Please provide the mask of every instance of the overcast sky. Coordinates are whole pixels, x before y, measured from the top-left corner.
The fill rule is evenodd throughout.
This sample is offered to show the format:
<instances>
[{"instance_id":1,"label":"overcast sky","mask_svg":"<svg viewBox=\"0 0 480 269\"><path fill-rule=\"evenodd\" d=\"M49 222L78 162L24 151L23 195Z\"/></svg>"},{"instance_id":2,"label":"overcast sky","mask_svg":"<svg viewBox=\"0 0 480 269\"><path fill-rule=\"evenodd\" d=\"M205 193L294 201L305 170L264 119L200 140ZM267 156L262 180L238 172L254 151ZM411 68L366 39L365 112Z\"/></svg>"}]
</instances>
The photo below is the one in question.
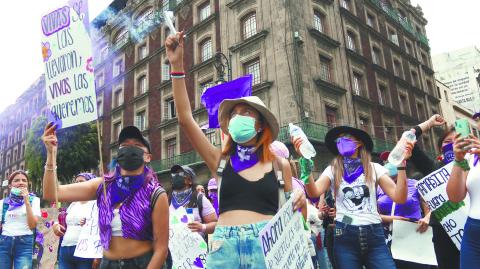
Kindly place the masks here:
<instances>
[{"instance_id":1,"label":"overcast sky","mask_svg":"<svg viewBox=\"0 0 480 269\"><path fill-rule=\"evenodd\" d=\"M43 72L40 45L41 35L40 20L41 16L64 4L67 0L28 0L24 1L16 0L5 0L0 3L0 29L3 34L0 49L2 53L2 64L0 64L0 80L1 84L0 107L0 112L15 101ZM433 54L444 52L474 45L480 45L480 37L478 28L480 15L480 0L458 0L454 1L438 0L411 0L412 4L420 4L428 21L427 34ZM95 18L112 0L89 0L90 19Z\"/></svg>"}]
</instances>

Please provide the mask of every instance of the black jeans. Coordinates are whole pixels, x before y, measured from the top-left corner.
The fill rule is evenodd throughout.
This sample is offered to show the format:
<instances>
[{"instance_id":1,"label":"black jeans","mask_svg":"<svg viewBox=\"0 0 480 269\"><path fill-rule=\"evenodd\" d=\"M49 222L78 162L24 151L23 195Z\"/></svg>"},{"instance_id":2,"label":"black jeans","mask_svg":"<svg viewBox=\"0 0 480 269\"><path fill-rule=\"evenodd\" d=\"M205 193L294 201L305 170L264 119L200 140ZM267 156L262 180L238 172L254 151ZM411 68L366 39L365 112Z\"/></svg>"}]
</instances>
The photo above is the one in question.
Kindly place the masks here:
<instances>
[{"instance_id":1,"label":"black jeans","mask_svg":"<svg viewBox=\"0 0 480 269\"><path fill-rule=\"evenodd\" d=\"M460 269L460 252L455 245L449 236L441 225L432 225L433 239L432 239L439 269Z\"/></svg>"},{"instance_id":2,"label":"black jeans","mask_svg":"<svg viewBox=\"0 0 480 269\"><path fill-rule=\"evenodd\" d=\"M115 260L110 260L104 257L101 262L100 269L146 269L154 253L150 252L141 256L129 259Z\"/></svg>"}]
</instances>

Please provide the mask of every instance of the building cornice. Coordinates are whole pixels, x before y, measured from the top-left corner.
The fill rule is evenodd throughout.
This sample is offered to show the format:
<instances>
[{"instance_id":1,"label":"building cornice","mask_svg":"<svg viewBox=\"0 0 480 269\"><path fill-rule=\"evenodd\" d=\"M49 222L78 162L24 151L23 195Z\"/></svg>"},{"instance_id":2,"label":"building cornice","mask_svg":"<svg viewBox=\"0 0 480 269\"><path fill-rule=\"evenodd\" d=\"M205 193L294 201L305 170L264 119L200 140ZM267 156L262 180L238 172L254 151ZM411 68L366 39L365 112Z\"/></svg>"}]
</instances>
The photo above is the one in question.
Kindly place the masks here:
<instances>
[{"instance_id":1,"label":"building cornice","mask_svg":"<svg viewBox=\"0 0 480 269\"><path fill-rule=\"evenodd\" d=\"M229 48L229 49L231 52L235 52L247 46L260 40L265 38L268 35L269 31L268 29L264 29L256 34L234 45Z\"/></svg>"},{"instance_id":2,"label":"building cornice","mask_svg":"<svg viewBox=\"0 0 480 269\"><path fill-rule=\"evenodd\" d=\"M347 91L347 90L333 83L327 81L321 80L323 79L316 77L318 78L314 78L314 81L318 88L319 87L320 89L325 88L331 90L335 93L339 95L345 94Z\"/></svg>"},{"instance_id":3,"label":"building cornice","mask_svg":"<svg viewBox=\"0 0 480 269\"><path fill-rule=\"evenodd\" d=\"M315 29L310 27L308 30L310 34L316 38L317 40L325 42L329 47L335 48L339 47L341 43L339 41L335 40L327 35Z\"/></svg>"}]
</instances>

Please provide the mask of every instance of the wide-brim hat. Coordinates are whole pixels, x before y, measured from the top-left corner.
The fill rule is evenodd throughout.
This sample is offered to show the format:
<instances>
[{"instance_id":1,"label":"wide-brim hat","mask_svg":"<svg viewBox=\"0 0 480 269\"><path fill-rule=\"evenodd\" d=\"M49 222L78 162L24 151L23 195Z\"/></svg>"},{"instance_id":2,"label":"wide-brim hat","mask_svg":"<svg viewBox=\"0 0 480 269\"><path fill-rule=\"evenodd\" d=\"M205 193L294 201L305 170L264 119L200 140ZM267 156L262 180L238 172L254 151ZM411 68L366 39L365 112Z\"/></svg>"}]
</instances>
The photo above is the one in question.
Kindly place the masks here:
<instances>
[{"instance_id":1,"label":"wide-brim hat","mask_svg":"<svg viewBox=\"0 0 480 269\"><path fill-rule=\"evenodd\" d=\"M277 137L279 132L279 124L275 116L265 105L258 97L254 96L249 96L236 99L226 99L221 102L219 109L218 118L220 125L221 130L228 135L228 125L232 109L238 104L246 104L252 107L257 110L262 117L264 122L268 124L272 132L272 138L274 141Z\"/></svg>"},{"instance_id":2,"label":"wide-brim hat","mask_svg":"<svg viewBox=\"0 0 480 269\"><path fill-rule=\"evenodd\" d=\"M369 152L373 152L373 141L368 133L362 130L355 128L347 126L340 126L332 128L328 131L325 137L325 144L328 149L332 154L337 155L339 154L335 139L336 140L341 134L349 134L361 141L364 145L365 149Z\"/></svg>"},{"instance_id":3,"label":"wide-brim hat","mask_svg":"<svg viewBox=\"0 0 480 269\"><path fill-rule=\"evenodd\" d=\"M119 144L123 143L126 139L132 139L130 138L136 139L142 143L148 150L149 153L151 153L151 148L150 143L148 139L142 135L141 131L135 126L127 126L120 131L118 142Z\"/></svg>"}]
</instances>

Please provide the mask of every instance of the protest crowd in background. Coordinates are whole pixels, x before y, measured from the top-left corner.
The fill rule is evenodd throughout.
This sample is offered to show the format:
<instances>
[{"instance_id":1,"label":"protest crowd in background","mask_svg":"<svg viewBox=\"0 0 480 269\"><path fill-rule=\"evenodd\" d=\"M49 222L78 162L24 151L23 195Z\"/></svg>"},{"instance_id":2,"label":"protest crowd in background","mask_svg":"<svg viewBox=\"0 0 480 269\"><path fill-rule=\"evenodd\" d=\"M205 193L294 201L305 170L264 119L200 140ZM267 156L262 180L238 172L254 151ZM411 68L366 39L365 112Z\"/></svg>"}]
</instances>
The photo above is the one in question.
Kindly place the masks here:
<instances>
[{"instance_id":1,"label":"protest crowd in background","mask_svg":"<svg viewBox=\"0 0 480 269\"><path fill-rule=\"evenodd\" d=\"M225 138L220 148L212 145L194 118L185 82L184 55L185 32L172 33L166 40L165 49L171 69L172 86L177 118L183 132L210 172L209 178L199 178L193 167L178 163L169 168L171 188L162 187L150 163L153 158L150 142L136 126L126 126L118 134L117 154L109 172L100 168L97 175L87 172L78 174L70 184L58 185L59 164L58 148L70 146L57 138L57 130L78 124L77 119L58 120L59 113L53 113L56 118L47 124L41 137L46 153L41 198L31 193L29 173L22 171L13 171L8 180L9 195L1 201L0 269L40 268L81 269L145 268L180 269L204 268L213 269L281 269L285 268L346 269L430 269L480 268L480 139L470 134L463 118L449 123L438 113L416 126L407 127L394 148L377 156L373 152L374 142L368 132L349 126L337 126L328 130L325 137L325 145L332 159L325 163L314 163L312 157L326 153L316 152L299 126L289 125L290 139L287 145L277 140L280 130L279 121L259 97L252 96L251 76L229 82L248 86L230 91L219 99L212 87L201 97L210 117L209 128L218 128ZM416 144L427 131L444 126L445 132L437 142L439 159L433 160ZM83 121L95 120L95 110L84 110ZM52 208L40 208L41 199L53 203ZM85 79L93 82L93 73L87 69ZM480 117L478 113L473 116L480 128ZM317 175L315 167L327 167ZM59 106L52 106L52 110L61 110ZM90 53L88 47L80 53Z\"/></svg>"}]
</instances>

